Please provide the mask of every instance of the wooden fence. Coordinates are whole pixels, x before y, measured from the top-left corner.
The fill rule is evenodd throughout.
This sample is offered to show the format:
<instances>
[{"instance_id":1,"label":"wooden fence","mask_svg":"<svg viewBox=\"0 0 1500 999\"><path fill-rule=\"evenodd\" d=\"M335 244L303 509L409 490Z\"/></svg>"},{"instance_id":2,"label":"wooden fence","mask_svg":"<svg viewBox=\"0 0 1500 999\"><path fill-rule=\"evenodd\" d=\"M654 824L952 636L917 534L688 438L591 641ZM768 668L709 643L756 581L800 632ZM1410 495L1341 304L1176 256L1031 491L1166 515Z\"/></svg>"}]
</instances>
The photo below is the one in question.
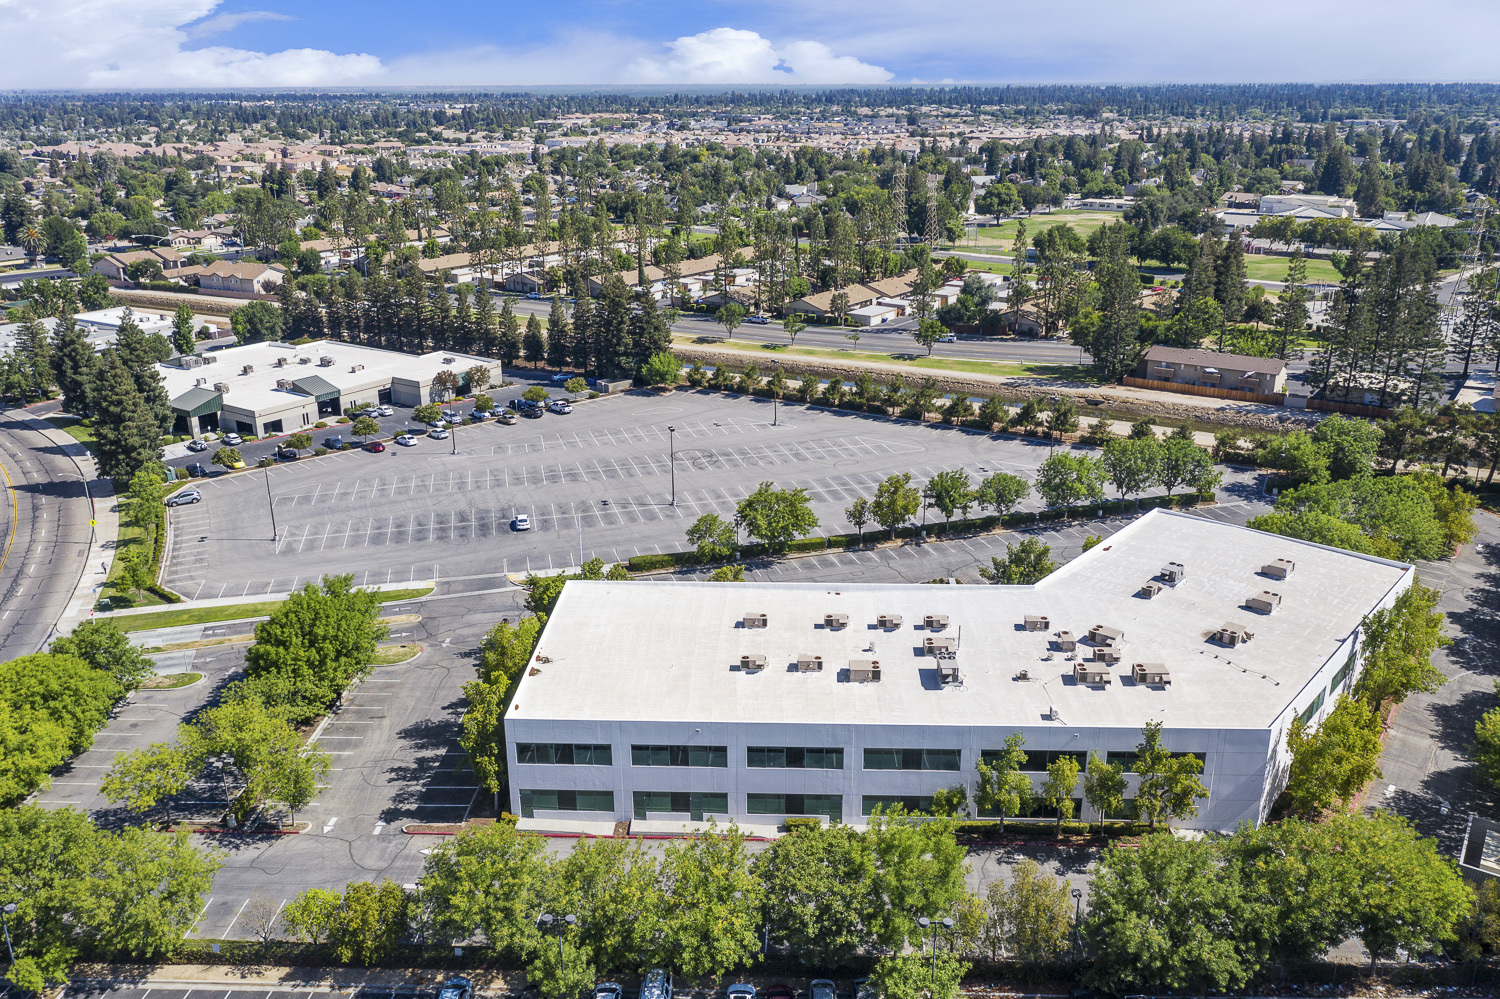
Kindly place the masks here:
<instances>
[{"instance_id":1,"label":"wooden fence","mask_svg":"<svg viewBox=\"0 0 1500 999\"><path fill-rule=\"evenodd\" d=\"M1128 376L1124 376L1122 380L1125 385L1150 389L1274 405L1285 405L1285 393L1256 393L1206 386L1201 386Z\"/></svg>"}]
</instances>

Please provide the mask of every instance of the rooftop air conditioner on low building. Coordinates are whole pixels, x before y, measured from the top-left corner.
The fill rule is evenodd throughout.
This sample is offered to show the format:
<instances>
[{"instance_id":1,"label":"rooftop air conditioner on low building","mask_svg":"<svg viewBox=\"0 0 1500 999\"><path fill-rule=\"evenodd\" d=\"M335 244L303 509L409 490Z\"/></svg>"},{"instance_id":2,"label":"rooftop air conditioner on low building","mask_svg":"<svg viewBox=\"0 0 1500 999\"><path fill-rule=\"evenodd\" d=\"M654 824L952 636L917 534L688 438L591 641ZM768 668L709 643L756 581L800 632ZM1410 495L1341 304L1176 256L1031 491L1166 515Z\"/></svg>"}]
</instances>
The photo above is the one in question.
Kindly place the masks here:
<instances>
[{"instance_id":1,"label":"rooftop air conditioner on low building","mask_svg":"<svg viewBox=\"0 0 1500 999\"><path fill-rule=\"evenodd\" d=\"M901 626L903 619L901 615L897 614L880 614L877 620L877 626L884 630L894 630Z\"/></svg>"},{"instance_id":2,"label":"rooftop air conditioner on low building","mask_svg":"<svg viewBox=\"0 0 1500 999\"><path fill-rule=\"evenodd\" d=\"M752 672L762 670L767 666L767 657L763 655L753 654L745 654L740 657L740 669L743 671Z\"/></svg>"},{"instance_id":3,"label":"rooftop air conditioner on low building","mask_svg":"<svg viewBox=\"0 0 1500 999\"><path fill-rule=\"evenodd\" d=\"M255 369L253 365L246 364L242 368L242 374L247 375L253 373Z\"/></svg>"},{"instance_id":4,"label":"rooftop air conditioner on low building","mask_svg":"<svg viewBox=\"0 0 1500 999\"><path fill-rule=\"evenodd\" d=\"M1149 599L1153 598L1165 589L1161 583L1154 581L1148 581L1141 586L1137 591L1137 595Z\"/></svg>"},{"instance_id":5,"label":"rooftop air conditioner on low building","mask_svg":"<svg viewBox=\"0 0 1500 999\"><path fill-rule=\"evenodd\" d=\"M332 366L335 362L334 358L330 356L320 356L319 361L319 366Z\"/></svg>"},{"instance_id":6,"label":"rooftop air conditioner on low building","mask_svg":"<svg viewBox=\"0 0 1500 999\"><path fill-rule=\"evenodd\" d=\"M1272 614L1281 604L1281 594L1272 591L1264 590L1259 593L1250 597L1246 602L1246 606L1252 610L1265 614Z\"/></svg>"},{"instance_id":7,"label":"rooftop air conditioner on low building","mask_svg":"<svg viewBox=\"0 0 1500 999\"><path fill-rule=\"evenodd\" d=\"M1169 562L1159 572L1160 579L1169 585L1175 585L1183 580L1186 574L1184 564L1177 562Z\"/></svg>"},{"instance_id":8,"label":"rooftop air conditioner on low building","mask_svg":"<svg viewBox=\"0 0 1500 999\"><path fill-rule=\"evenodd\" d=\"M878 681L882 678L879 660L869 659L851 659L849 667L849 679L854 682L867 682Z\"/></svg>"},{"instance_id":9,"label":"rooftop air conditioner on low building","mask_svg":"<svg viewBox=\"0 0 1500 999\"><path fill-rule=\"evenodd\" d=\"M940 637L934 636L929 636L923 638L923 650L926 655L937 657L956 652L957 644L955 638L944 636Z\"/></svg>"},{"instance_id":10,"label":"rooftop air conditioner on low building","mask_svg":"<svg viewBox=\"0 0 1500 999\"><path fill-rule=\"evenodd\" d=\"M768 616L764 613L746 613L742 620L743 627L748 628L765 628L768 624Z\"/></svg>"},{"instance_id":11,"label":"rooftop air conditioner on low building","mask_svg":"<svg viewBox=\"0 0 1500 999\"><path fill-rule=\"evenodd\" d=\"M215 392L222 394L228 393L230 389L229 384L221 382L214 384L213 388Z\"/></svg>"},{"instance_id":12,"label":"rooftop air conditioner on low building","mask_svg":"<svg viewBox=\"0 0 1500 999\"><path fill-rule=\"evenodd\" d=\"M1061 630L1056 633L1056 640L1059 650L1064 651L1074 651L1076 648L1076 639L1071 631Z\"/></svg>"},{"instance_id":13,"label":"rooftop air conditioner on low building","mask_svg":"<svg viewBox=\"0 0 1500 999\"><path fill-rule=\"evenodd\" d=\"M1023 620L1024 631L1045 631L1050 629L1050 622L1048 617L1044 615L1024 615Z\"/></svg>"},{"instance_id":14,"label":"rooftop air conditioner on low building","mask_svg":"<svg viewBox=\"0 0 1500 999\"><path fill-rule=\"evenodd\" d=\"M1215 642L1232 648L1249 641L1253 638L1253 632L1236 623L1226 623L1213 635Z\"/></svg>"},{"instance_id":15,"label":"rooftop air conditioner on low building","mask_svg":"<svg viewBox=\"0 0 1500 999\"><path fill-rule=\"evenodd\" d=\"M1076 682L1080 684L1099 686L1112 684L1113 679L1110 671L1106 665L1094 663L1078 662L1073 666L1073 675Z\"/></svg>"},{"instance_id":16,"label":"rooftop air conditioner on low building","mask_svg":"<svg viewBox=\"0 0 1500 999\"><path fill-rule=\"evenodd\" d=\"M1291 575L1295 568L1295 563L1289 559L1278 558L1262 567L1261 572L1262 574L1278 580L1285 580Z\"/></svg>"},{"instance_id":17,"label":"rooftop air conditioner on low building","mask_svg":"<svg viewBox=\"0 0 1500 999\"><path fill-rule=\"evenodd\" d=\"M798 656L797 665L798 671L803 672L821 671L823 667L823 657L810 653L803 653Z\"/></svg>"},{"instance_id":18,"label":"rooftop air conditioner on low building","mask_svg":"<svg viewBox=\"0 0 1500 999\"><path fill-rule=\"evenodd\" d=\"M1089 629L1088 640L1097 645L1112 647L1123 643L1124 635L1122 630L1101 624L1096 624Z\"/></svg>"},{"instance_id":19,"label":"rooftop air conditioner on low building","mask_svg":"<svg viewBox=\"0 0 1500 999\"><path fill-rule=\"evenodd\" d=\"M849 619L847 614L839 613L831 613L825 615L824 624L826 628L834 630L842 629L847 627Z\"/></svg>"},{"instance_id":20,"label":"rooftop air conditioner on low building","mask_svg":"<svg viewBox=\"0 0 1500 999\"><path fill-rule=\"evenodd\" d=\"M1163 663L1135 663L1132 667L1132 677L1137 684L1149 686L1163 686L1170 685L1171 681L1170 673Z\"/></svg>"},{"instance_id":21,"label":"rooftop air conditioner on low building","mask_svg":"<svg viewBox=\"0 0 1500 999\"><path fill-rule=\"evenodd\" d=\"M949 625L949 616L941 614L929 614L924 617L924 627L930 630L943 630Z\"/></svg>"}]
</instances>

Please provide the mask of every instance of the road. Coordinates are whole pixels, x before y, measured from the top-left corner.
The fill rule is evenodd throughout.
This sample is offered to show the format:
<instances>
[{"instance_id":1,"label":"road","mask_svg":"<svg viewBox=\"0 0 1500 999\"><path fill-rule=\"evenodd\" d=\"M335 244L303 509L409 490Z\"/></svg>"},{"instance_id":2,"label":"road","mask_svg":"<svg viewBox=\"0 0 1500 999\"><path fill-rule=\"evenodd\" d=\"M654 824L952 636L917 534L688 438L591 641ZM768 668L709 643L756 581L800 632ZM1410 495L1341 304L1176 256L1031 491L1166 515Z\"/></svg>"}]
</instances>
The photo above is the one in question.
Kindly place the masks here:
<instances>
[{"instance_id":1,"label":"road","mask_svg":"<svg viewBox=\"0 0 1500 999\"><path fill-rule=\"evenodd\" d=\"M5 497L0 502L0 661L36 652L46 641L74 591L85 562L91 535L91 512L84 481L77 465L60 447L26 424L30 416L22 410L0 410L0 485Z\"/></svg>"}]
</instances>

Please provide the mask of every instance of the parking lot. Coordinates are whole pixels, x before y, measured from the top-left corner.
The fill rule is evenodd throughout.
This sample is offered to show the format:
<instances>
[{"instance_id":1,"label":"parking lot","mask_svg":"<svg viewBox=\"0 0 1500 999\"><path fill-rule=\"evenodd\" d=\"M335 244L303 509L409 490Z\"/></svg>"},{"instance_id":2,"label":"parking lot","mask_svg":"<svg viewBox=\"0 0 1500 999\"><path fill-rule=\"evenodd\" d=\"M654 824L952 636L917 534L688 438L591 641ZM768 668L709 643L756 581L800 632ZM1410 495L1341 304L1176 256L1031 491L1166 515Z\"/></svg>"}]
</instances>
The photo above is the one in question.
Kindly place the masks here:
<instances>
[{"instance_id":1,"label":"parking lot","mask_svg":"<svg viewBox=\"0 0 1500 999\"><path fill-rule=\"evenodd\" d=\"M491 573L560 569L597 556L611 563L642 554L683 549L685 528L705 512L731 518L738 503L764 480L807 489L823 535L848 531L842 512L856 496L870 497L885 476L910 471L919 484L941 470L964 467L974 481L1002 470L1030 477L1051 451L1047 445L954 428L799 406L774 407L768 400L681 391L663 395L637 393L580 404L574 413L504 426L493 422L460 428L454 441L428 441L378 454L347 452L203 482L204 502L171 510L172 537L163 581L190 599L286 591L326 573L353 572L360 583L387 583ZM1226 475L1226 498L1251 499L1257 491L1249 472ZM531 531L516 533L510 526L518 513L530 516ZM1022 509L1041 507L1035 496Z\"/></svg>"}]
</instances>

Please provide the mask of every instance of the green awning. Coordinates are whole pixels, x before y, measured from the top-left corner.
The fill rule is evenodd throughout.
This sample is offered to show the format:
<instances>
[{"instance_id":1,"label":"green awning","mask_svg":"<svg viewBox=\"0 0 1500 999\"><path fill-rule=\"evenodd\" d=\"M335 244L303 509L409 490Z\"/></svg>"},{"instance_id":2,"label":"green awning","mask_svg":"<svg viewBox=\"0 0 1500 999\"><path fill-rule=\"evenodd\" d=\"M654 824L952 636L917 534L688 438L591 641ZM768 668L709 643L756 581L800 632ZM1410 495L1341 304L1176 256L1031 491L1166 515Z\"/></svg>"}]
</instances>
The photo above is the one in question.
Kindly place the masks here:
<instances>
[{"instance_id":1,"label":"green awning","mask_svg":"<svg viewBox=\"0 0 1500 999\"><path fill-rule=\"evenodd\" d=\"M317 402L324 402L337 399L340 394L339 389L317 375L311 375L292 380L294 387L300 392L314 397Z\"/></svg>"},{"instance_id":2,"label":"green awning","mask_svg":"<svg viewBox=\"0 0 1500 999\"><path fill-rule=\"evenodd\" d=\"M194 418L222 411L222 393L200 387L196 387L171 400L170 405L173 410L184 417Z\"/></svg>"}]
</instances>

